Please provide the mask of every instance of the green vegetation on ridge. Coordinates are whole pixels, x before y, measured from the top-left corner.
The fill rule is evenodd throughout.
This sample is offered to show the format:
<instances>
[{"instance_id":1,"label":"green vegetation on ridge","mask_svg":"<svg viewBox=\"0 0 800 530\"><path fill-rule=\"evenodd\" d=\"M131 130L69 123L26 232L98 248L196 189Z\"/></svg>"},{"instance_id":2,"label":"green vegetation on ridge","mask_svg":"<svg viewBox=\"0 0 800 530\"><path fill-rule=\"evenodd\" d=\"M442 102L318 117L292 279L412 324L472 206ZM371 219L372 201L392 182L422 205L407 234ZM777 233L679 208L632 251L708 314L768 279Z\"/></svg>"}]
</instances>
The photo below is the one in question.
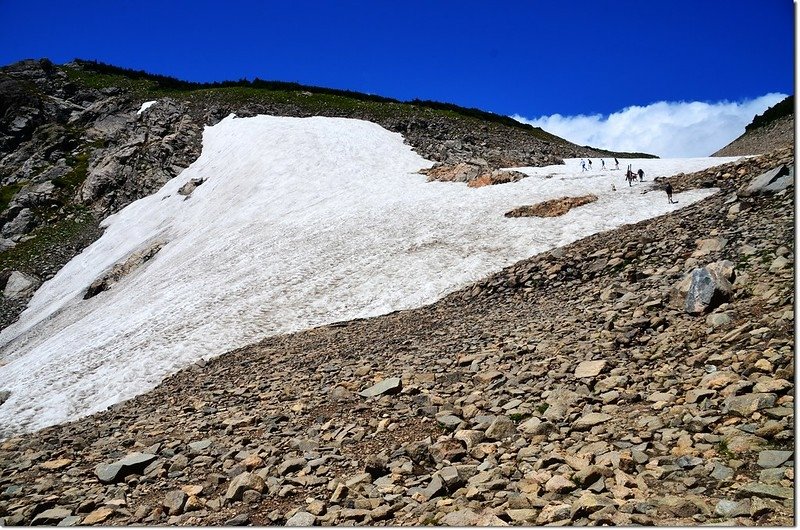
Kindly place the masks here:
<instances>
[{"instance_id":1,"label":"green vegetation on ridge","mask_svg":"<svg viewBox=\"0 0 800 530\"><path fill-rule=\"evenodd\" d=\"M532 126L519 122L509 117L473 108L467 108L448 103L417 99L405 102L392 98L346 90L304 85L294 82L268 81L257 78L251 81L246 79L208 83L190 82L167 76L114 66L99 62L76 59L72 62L80 68L63 68L70 79L94 88L118 87L130 90L144 97L195 95L211 94L238 102L254 100L287 104L295 103L311 112L320 109L350 111L363 109L380 116L389 113L401 116L411 108L426 110L456 118L471 118L486 122L495 123L523 130L546 141L561 142L565 140Z\"/></svg>"}]
</instances>

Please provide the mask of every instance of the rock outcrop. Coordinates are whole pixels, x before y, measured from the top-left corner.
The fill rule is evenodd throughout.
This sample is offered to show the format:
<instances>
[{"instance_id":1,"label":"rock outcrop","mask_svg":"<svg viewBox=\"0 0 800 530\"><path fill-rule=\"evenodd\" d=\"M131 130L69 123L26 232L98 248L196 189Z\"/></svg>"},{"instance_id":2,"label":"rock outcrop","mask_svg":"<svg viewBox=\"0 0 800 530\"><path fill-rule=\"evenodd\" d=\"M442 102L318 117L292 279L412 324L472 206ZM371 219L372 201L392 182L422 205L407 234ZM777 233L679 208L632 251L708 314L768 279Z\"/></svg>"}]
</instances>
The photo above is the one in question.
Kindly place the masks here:
<instances>
[{"instance_id":1,"label":"rock outcrop","mask_svg":"<svg viewBox=\"0 0 800 530\"><path fill-rule=\"evenodd\" d=\"M576 197L562 197L558 199L547 200L537 204L528 206L522 206L505 213L505 217L551 217L560 216L565 214L572 209L578 207L597 201L597 195L588 195Z\"/></svg>"}]
</instances>

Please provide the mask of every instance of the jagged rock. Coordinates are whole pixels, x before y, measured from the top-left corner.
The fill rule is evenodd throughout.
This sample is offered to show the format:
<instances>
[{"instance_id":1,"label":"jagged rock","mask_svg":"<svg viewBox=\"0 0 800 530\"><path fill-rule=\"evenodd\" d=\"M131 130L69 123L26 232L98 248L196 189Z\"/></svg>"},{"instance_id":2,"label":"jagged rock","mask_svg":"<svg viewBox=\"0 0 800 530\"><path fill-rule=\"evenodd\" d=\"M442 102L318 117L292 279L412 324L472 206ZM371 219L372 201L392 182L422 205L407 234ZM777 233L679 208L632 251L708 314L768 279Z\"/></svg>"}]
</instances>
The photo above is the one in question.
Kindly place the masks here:
<instances>
[{"instance_id":1,"label":"jagged rock","mask_svg":"<svg viewBox=\"0 0 800 530\"><path fill-rule=\"evenodd\" d=\"M84 518L83 523L85 525L90 525L99 524L104 522L115 513L115 509L108 507L102 507L92 511Z\"/></svg>"},{"instance_id":2,"label":"jagged rock","mask_svg":"<svg viewBox=\"0 0 800 530\"><path fill-rule=\"evenodd\" d=\"M359 393L360 396L367 398L385 394L394 394L399 392L402 388L402 383L400 377L391 377L383 380L360 392Z\"/></svg>"},{"instance_id":3,"label":"jagged rock","mask_svg":"<svg viewBox=\"0 0 800 530\"><path fill-rule=\"evenodd\" d=\"M178 515L182 513L188 498L187 494L180 490L174 490L167 493L162 503L168 515Z\"/></svg>"},{"instance_id":4,"label":"jagged rock","mask_svg":"<svg viewBox=\"0 0 800 530\"><path fill-rule=\"evenodd\" d=\"M36 217L33 211L29 208L24 208L17 213L15 217L4 225L3 226L1 232L3 237L10 238L26 234L32 231L36 225Z\"/></svg>"},{"instance_id":5,"label":"jagged rock","mask_svg":"<svg viewBox=\"0 0 800 530\"><path fill-rule=\"evenodd\" d=\"M20 299L29 296L40 284L38 278L19 271L12 271L6 283L3 294L6 298L15 299Z\"/></svg>"},{"instance_id":6,"label":"jagged rock","mask_svg":"<svg viewBox=\"0 0 800 530\"><path fill-rule=\"evenodd\" d=\"M285 526L292 527L309 527L313 526L316 520L316 517L310 513L303 511L298 511L291 517L286 521Z\"/></svg>"},{"instance_id":7,"label":"jagged rock","mask_svg":"<svg viewBox=\"0 0 800 530\"><path fill-rule=\"evenodd\" d=\"M455 462L466 456L466 451L463 445L458 441L454 439L445 439L430 446L429 452L433 460L438 463L446 461Z\"/></svg>"},{"instance_id":8,"label":"jagged rock","mask_svg":"<svg viewBox=\"0 0 800 530\"><path fill-rule=\"evenodd\" d=\"M696 242L697 248L691 257L698 258L714 252L719 252L725 248L727 244L727 239L716 237L718 238L701 239Z\"/></svg>"},{"instance_id":9,"label":"jagged rock","mask_svg":"<svg viewBox=\"0 0 800 530\"><path fill-rule=\"evenodd\" d=\"M601 373L606 364L606 360L595 360L591 361L583 361L576 367L574 376L577 378L582 378L595 377Z\"/></svg>"},{"instance_id":10,"label":"jagged rock","mask_svg":"<svg viewBox=\"0 0 800 530\"><path fill-rule=\"evenodd\" d=\"M717 502L714 510L714 514L719 517L728 518L744 516L749 515L749 510L747 505L741 502L723 499L722 499Z\"/></svg>"},{"instance_id":11,"label":"jagged rock","mask_svg":"<svg viewBox=\"0 0 800 530\"><path fill-rule=\"evenodd\" d=\"M772 407L775 403L776 395L767 393L753 393L739 396L732 396L725 401L725 407L728 411L736 413L742 416L747 417L760 410Z\"/></svg>"},{"instance_id":12,"label":"jagged rock","mask_svg":"<svg viewBox=\"0 0 800 530\"><path fill-rule=\"evenodd\" d=\"M84 295L84 299L89 299L109 289L123 278L152 259L161 249L165 243L163 242L156 242L148 245L144 248L133 252L124 262L116 264L112 267L111 271L94 281L89 287Z\"/></svg>"},{"instance_id":13,"label":"jagged rock","mask_svg":"<svg viewBox=\"0 0 800 530\"><path fill-rule=\"evenodd\" d=\"M572 425L573 430L587 430L596 425L604 423L612 419L611 415L600 413L589 413L577 419Z\"/></svg>"},{"instance_id":14,"label":"jagged rock","mask_svg":"<svg viewBox=\"0 0 800 530\"><path fill-rule=\"evenodd\" d=\"M465 527L484 526L509 526L495 515L490 513L477 513L469 509L461 509L447 514L439 520L439 524L445 526Z\"/></svg>"},{"instance_id":15,"label":"jagged rock","mask_svg":"<svg viewBox=\"0 0 800 530\"><path fill-rule=\"evenodd\" d=\"M307 462L305 458L300 457L298 458L291 458L284 461L277 467L277 471L278 475L283 476L295 471L298 471L302 469L306 466Z\"/></svg>"},{"instance_id":16,"label":"jagged rock","mask_svg":"<svg viewBox=\"0 0 800 530\"><path fill-rule=\"evenodd\" d=\"M30 525L39 525L56 526L62 520L72 515L72 513L69 509L56 507L44 511L35 516Z\"/></svg>"},{"instance_id":17,"label":"jagged rock","mask_svg":"<svg viewBox=\"0 0 800 530\"><path fill-rule=\"evenodd\" d=\"M561 475L554 475L544 485L546 491L553 493L566 493L576 489L577 485L567 478Z\"/></svg>"},{"instance_id":18,"label":"jagged rock","mask_svg":"<svg viewBox=\"0 0 800 530\"><path fill-rule=\"evenodd\" d=\"M709 266L695 269L691 274L691 283L685 299L684 310L690 314L701 314L712 310L724 302L730 300L734 289L724 274L728 269L727 263L723 262L715 267Z\"/></svg>"},{"instance_id":19,"label":"jagged rock","mask_svg":"<svg viewBox=\"0 0 800 530\"><path fill-rule=\"evenodd\" d=\"M765 450L758 453L758 465L763 468L775 468L780 466L791 458L794 451Z\"/></svg>"},{"instance_id":20,"label":"jagged rock","mask_svg":"<svg viewBox=\"0 0 800 530\"><path fill-rule=\"evenodd\" d=\"M761 484L754 482L753 482L740 486L738 493L738 497L759 497L777 499L794 499L794 489L772 485Z\"/></svg>"},{"instance_id":21,"label":"jagged rock","mask_svg":"<svg viewBox=\"0 0 800 530\"><path fill-rule=\"evenodd\" d=\"M241 500L245 492L249 490L255 491L259 493L263 492L266 486L263 478L256 474L248 472L243 472L235 477L231 482L224 496L226 502L231 502Z\"/></svg>"},{"instance_id":22,"label":"jagged rock","mask_svg":"<svg viewBox=\"0 0 800 530\"><path fill-rule=\"evenodd\" d=\"M487 438L491 440L501 440L515 435L517 431L516 426L510 418L506 416L498 416L485 432Z\"/></svg>"},{"instance_id":23,"label":"jagged rock","mask_svg":"<svg viewBox=\"0 0 800 530\"><path fill-rule=\"evenodd\" d=\"M193 178L180 187L177 193L183 196L188 196L192 194L194 190L205 182L205 179L201 178Z\"/></svg>"},{"instance_id":24,"label":"jagged rock","mask_svg":"<svg viewBox=\"0 0 800 530\"><path fill-rule=\"evenodd\" d=\"M740 193L744 196L769 193L774 193L785 189L793 185L794 167L789 167L781 165L754 178L746 188Z\"/></svg>"},{"instance_id":25,"label":"jagged rock","mask_svg":"<svg viewBox=\"0 0 800 530\"><path fill-rule=\"evenodd\" d=\"M95 473L99 480L104 483L112 483L123 479L130 474L141 474L148 465L157 459L156 455L145 453L136 452L128 455L122 459L110 464L100 464L95 467Z\"/></svg>"}]
</instances>

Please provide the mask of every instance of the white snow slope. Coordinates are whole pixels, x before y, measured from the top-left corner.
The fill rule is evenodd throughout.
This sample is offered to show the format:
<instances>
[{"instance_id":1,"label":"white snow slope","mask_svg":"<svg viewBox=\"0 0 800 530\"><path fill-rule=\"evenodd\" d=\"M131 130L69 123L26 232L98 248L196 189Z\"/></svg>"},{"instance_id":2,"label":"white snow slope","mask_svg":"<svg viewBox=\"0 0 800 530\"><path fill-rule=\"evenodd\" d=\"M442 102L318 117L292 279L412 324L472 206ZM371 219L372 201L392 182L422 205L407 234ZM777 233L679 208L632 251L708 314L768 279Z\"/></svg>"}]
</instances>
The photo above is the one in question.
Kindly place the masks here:
<instances>
[{"instance_id":1,"label":"white snow slope","mask_svg":"<svg viewBox=\"0 0 800 530\"><path fill-rule=\"evenodd\" d=\"M29 431L90 414L155 387L164 377L202 358L206 359L274 334L424 305L516 261L595 233L675 210L662 192L642 194L646 183L628 188L621 171L581 172L577 159L562 166L522 169L532 176L517 183L470 189L459 183L429 183L417 170L432 165L405 145L401 136L370 122L337 118L229 117L204 132L202 153L199 159L155 194L135 202L104 221L105 234L39 288L17 323L0 332L0 389L12 392L0 409L0 435ZM565 195L579 195L597 193L599 200L555 219L505 218L502 214L515 207ZM82 298L89 284L134 252L159 241L168 242L156 256L109 289L86 301ZM732 159L625 160L645 169L646 178L706 168ZM187 200L176 191L193 177L207 179ZM675 195L683 207L715 192L704 190Z\"/></svg>"}]
</instances>

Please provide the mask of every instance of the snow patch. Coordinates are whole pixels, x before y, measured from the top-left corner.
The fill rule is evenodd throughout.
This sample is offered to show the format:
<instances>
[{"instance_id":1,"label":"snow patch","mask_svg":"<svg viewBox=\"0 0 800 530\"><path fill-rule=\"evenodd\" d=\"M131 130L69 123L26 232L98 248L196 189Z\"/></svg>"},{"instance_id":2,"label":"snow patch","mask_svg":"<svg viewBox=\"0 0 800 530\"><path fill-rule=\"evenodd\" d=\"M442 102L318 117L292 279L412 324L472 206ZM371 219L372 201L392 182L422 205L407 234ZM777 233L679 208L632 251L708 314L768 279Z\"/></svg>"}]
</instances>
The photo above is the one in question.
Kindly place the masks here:
<instances>
[{"instance_id":1,"label":"snow patch","mask_svg":"<svg viewBox=\"0 0 800 530\"><path fill-rule=\"evenodd\" d=\"M143 103L140 108L137 112L137 116L141 115L142 113L157 102L158 101L152 100L154 101L148 101Z\"/></svg>"},{"instance_id":2,"label":"snow patch","mask_svg":"<svg viewBox=\"0 0 800 530\"><path fill-rule=\"evenodd\" d=\"M19 321L0 332L0 389L12 391L8 401L0 407L0 435L32 430L85 416L153 388L166 376L190 364L277 334L424 305L521 259L592 234L674 211L663 192L643 194L644 184L627 187L623 171L581 172L578 160L567 160L564 166L519 169L531 176L516 183L470 189L464 184L430 182L416 171L433 165L405 146L402 136L369 122L342 118L228 117L204 131L202 153L198 160L153 195L137 201L104 221L105 233L37 291ZM505 211L565 195L597 194L599 200L554 218L505 218ZM646 179L728 163L732 157L677 160L624 160L646 171ZM147 263L89 299L83 298L92 282L157 242L166 242ZM675 195L682 208L708 196L716 190L697 190ZM204 179L188 198L177 191L193 179Z\"/></svg>"}]
</instances>

